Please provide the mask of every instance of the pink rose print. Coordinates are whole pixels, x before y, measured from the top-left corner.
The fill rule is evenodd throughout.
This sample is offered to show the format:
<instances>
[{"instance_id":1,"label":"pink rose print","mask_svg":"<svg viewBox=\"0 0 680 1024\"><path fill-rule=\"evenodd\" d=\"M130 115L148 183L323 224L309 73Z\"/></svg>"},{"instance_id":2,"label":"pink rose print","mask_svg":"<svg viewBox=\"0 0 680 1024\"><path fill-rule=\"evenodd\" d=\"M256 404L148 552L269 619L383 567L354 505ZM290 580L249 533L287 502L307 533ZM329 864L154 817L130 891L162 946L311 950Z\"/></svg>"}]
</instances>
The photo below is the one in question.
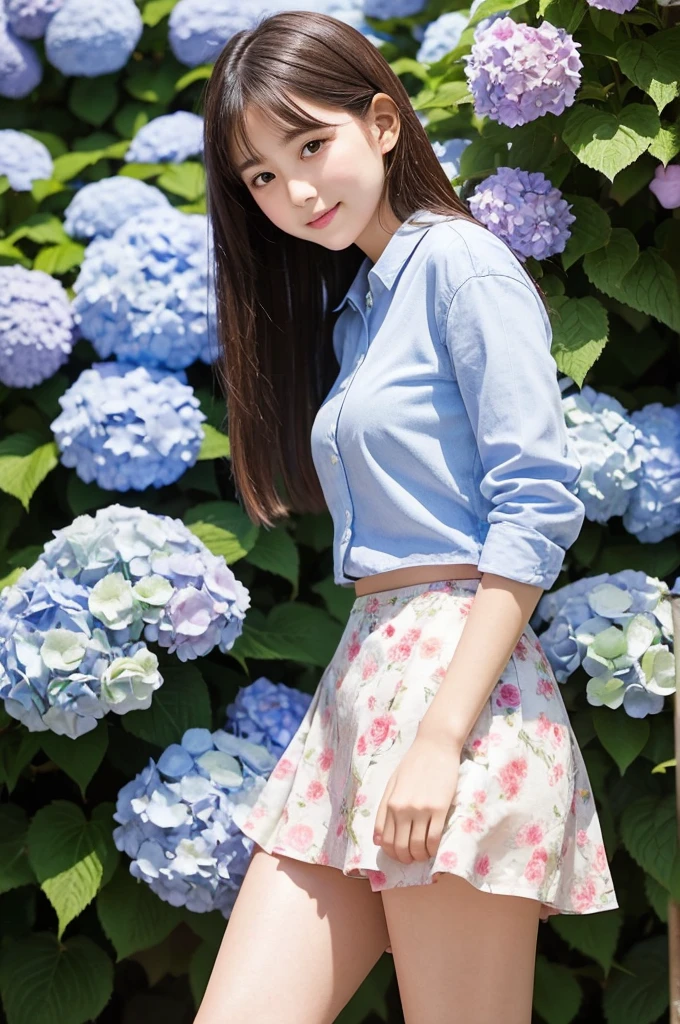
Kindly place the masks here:
<instances>
[{"instance_id":1,"label":"pink rose print","mask_svg":"<svg viewBox=\"0 0 680 1024\"><path fill-rule=\"evenodd\" d=\"M334 760L334 750L330 747L325 747L319 755L317 762L321 771L325 772L329 771L333 764Z\"/></svg>"},{"instance_id":2,"label":"pink rose print","mask_svg":"<svg viewBox=\"0 0 680 1024\"><path fill-rule=\"evenodd\" d=\"M583 882L575 884L572 888L570 894L571 899L576 913L583 913L592 907L595 901L596 893L596 887L593 879L589 879Z\"/></svg>"},{"instance_id":3,"label":"pink rose print","mask_svg":"<svg viewBox=\"0 0 680 1024\"><path fill-rule=\"evenodd\" d=\"M571 803L570 808L570 812L573 816L575 813L575 809L576 793L574 792Z\"/></svg>"},{"instance_id":4,"label":"pink rose print","mask_svg":"<svg viewBox=\"0 0 680 1024\"><path fill-rule=\"evenodd\" d=\"M313 801L321 799L326 794L326 788L319 780L312 780L307 787L306 792L306 796L307 800Z\"/></svg>"},{"instance_id":5,"label":"pink rose print","mask_svg":"<svg viewBox=\"0 0 680 1024\"><path fill-rule=\"evenodd\" d=\"M562 764L556 763L550 770L548 777L549 785L553 786L564 776L564 768Z\"/></svg>"},{"instance_id":6,"label":"pink rose print","mask_svg":"<svg viewBox=\"0 0 680 1024\"><path fill-rule=\"evenodd\" d=\"M435 682L440 683L442 682L446 674L446 667L442 666L435 670L431 677Z\"/></svg>"},{"instance_id":7,"label":"pink rose print","mask_svg":"<svg viewBox=\"0 0 680 1024\"><path fill-rule=\"evenodd\" d=\"M251 812L251 817L254 819L258 819L263 817L267 815L267 809L263 806L255 806Z\"/></svg>"},{"instance_id":8,"label":"pink rose print","mask_svg":"<svg viewBox=\"0 0 680 1024\"><path fill-rule=\"evenodd\" d=\"M539 696L543 696L551 700L554 696L554 688L551 680L544 677L540 677L537 686L536 692Z\"/></svg>"},{"instance_id":9,"label":"pink rose print","mask_svg":"<svg viewBox=\"0 0 680 1024\"><path fill-rule=\"evenodd\" d=\"M473 791L473 799L478 803L484 803L487 798L487 794L485 790L480 790Z\"/></svg>"},{"instance_id":10,"label":"pink rose print","mask_svg":"<svg viewBox=\"0 0 680 1024\"><path fill-rule=\"evenodd\" d=\"M467 615L470 611L474 602L474 598L463 601L459 606L459 609L462 615Z\"/></svg>"},{"instance_id":11,"label":"pink rose print","mask_svg":"<svg viewBox=\"0 0 680 1024\"><path fill-rule=\"evenodd\" d=\"M340 674L337 679L335 686L336 690L339 689L342 684L344 680L344 675Z\"/></svg>"},{"instance_id":12,"label":"pink rose print","mask_svg":"<svg viewBox=\"0 0 680 1024\"><path fill-rule=\"evenodd\" d=\"M356 746L356 750L357 754L362 755L366 754L367 748L367 743L366 738L364 734L362 734L357 741Z\"/></svg>"},{"instance_id":13,"label":"pink rose print","mask_svg":"<svg viewBox=\"0 0 680 1024\"><path fill-rule=\"evenodd\" d=\"M367 797L365 793L360 793L355 796L354 806L360 806L366 803Z\"/></svg>"},{"instance_id":14,"label":"pink rose print","mask_svg":"<svg viewBox=\"0 0 680 1024\"><path fill-rule=\"evenodd\" d=\"M385 626L383 631L385 636L390 637L394 635L395 631L395 627L390 623Z\"/></svg>"},{"instance_id":15,"label":"pink rose print","mask_svg":"<svg viewBox=\"0 0 680 1024\"><path fill-rule=\"evenodd\" d=\"M485 854L479 856L475 862L474 867L475 873L483 877L489 873L491 865L490 864L489 855Z\"/></svg>"},{"instance_id":16,"label":"pink rose print","mask_svg":"<svg viewBox=\"0 0 680 1024\"><path fill-rule=\"evenodd\" d=\"M289 758L282 757L273 769L272 774L276 779L283 779L294 772L295 766Z\"/></svg>"},{"instance_id":17,"label":"pink rose print","mask_svg":"<svg viewBox=\"0 0 680 1024\"><path fill-rule=\"evenodd\" d=\"M486 736L478 737L472 742L471 747L475 755L482 757L487 756L489 738L487 734Z\"/></svg>"},{"instance_id":18,"label":"pink rose print","mask_svg":"<svg viewBox=\"0 0 680 1024\"><path fill-rule=\"evenodd\" d=\"M594 862L595 870L601 873L605 872L607 869L607 863L606 850L604 844L598 844L596 848Z\"/></svg>"},{"instance_id":19,"label":"pink rose print","mask_svg":"<svg viewBox=\"0 0 680 1024\"><path fill-rule=\"evenodd\" d=\"M385 886L387 882L386 875L381 870L366 869L366 874L371 882L374 890Z\"/></svg>"},{"instance_id":20,"label":"pink rose print","mask_svg":"<svg viewBox=\"0 0 680 1024\"><path fill-rule=\"evenodd\" d=\"M440 651L443 645L443 639L440 637L433 637L423 640L419 647L419 653L422 658L427 659L435 657Z\"/></svg>"},{"instance_id":21,"label":"pink rose print","mask_svg":"<svg viewBox=\"0 0 680 1024\"><path fill-rule=\"evenodd\" d=\"M544 830L541 824L537 823L527 823L518 830L515 836L515 840L518 846L522 846L527 845L532 846L536 846L543 840Z\"/></svg>"},{"instance_id":22,"label":"pink rose print","mask_svg":"<svg viewBox=\"0 0 680 1024\"><path fill-rule=\"evenodd\" d=\"M388 738L395 738L397 731L397 724L395 716L390 713L386 713L375 718L370 726L370 734L371 742L377 750Z\"/></svg>"},{"instance_id":23,"label":"pink rose print","mask_svg":"<svg viewBox=\"0 0 680 1024\"><path fill-rule=\"evenodd\" d=\"M387 661L404 661L408 659L412 652L412 645L403 639L396 643L390 646L387 651Z\"/></svg>"},{"instance_id":24,"label":"pink rose print","mask_svg":"<svg viewBox=\"0 0 680 1024\"><path fill-rule=\"evenodd\" d=\"M378 670L379 666L377 660L370 654L366 659L362 669L362 680L369 680Z\"/></svg>"},{"instance_id":25,"label":"pink rose print","mask_svg":"<svg viewBox=\"0 0 680 1024\"><path fill-rule=\"evenodd\" d=\"M582 847L586 845L589 841L587 833L584 829L578 829L576 836L576 840L577 846Z\"/></svg>"},{"instance_id":26,"label":"pink rose print","mask_svg":"<svg viewBox=\"0 0 680 1024\"><path fill-rule=\"evenodd\" d=\"M561 725L558 723L553 723L551 733L551 738L554 746L561 746L566 732L566 727Z\"/></svg>"},{"instance_id":27,"label":"pink rose print","mask_svg":"<svg viewBox=\"0 0 680 1024\"><path fill-rule=\"evenodd\" d=\"M532 856L525 869L524 874L527 880L535 884L539 884L544 880L548 854L544 847L538 847L532 852Z\"/></svg>"},{"instance_id":28,"label":"pink rose print","mask_svg":"<svg viewBox=\"0 0 680 1024\"><path fill-rule=\"evenodd\" d=\"M287 806L283 808L281 818L283 823L287 823L289 819L289 811Z\"/></svg>"},{"instance_id":29,"label":"pink rose print","mask_svg":"<svg viewBox=\"0 0 680 1024\"><path fill-rule=\"evenodd\" d=\"M361 859L361 854L357 853L350 859L349 863L353 865L356 865L360 863Z\"/></svg>"},{"instance_id":30,"label":"pink rose print","mask_svg":"<svg viewBox=\"0 0 680 1024\"><path fill-rule=\"evenodd\" d=\"M345 822L339 821L336 827L336 836L341 836L343 833L345 828L344 823Z\"/></svg>"},{"instance_id":31,"label":"pink rose print","mask_svg":"<svg viewBox=\"0 0 680 1024\"><path fill-rule=\"evenodd\" d=\"M503 737L499 732L495 730L491 730L488 735L488 742L489 746L496 747L501 746L503 742Z\"/></svg>"},{"instance_id":32,"label":"pink rose print","mask_svg":"<svg viewBox=\"0 0 680 1024\"><path fill-rule=\"evenodd\" d=\"M301 823L297 823L289 828L285 837L290 846L297 851L304 852L308 850L314 839L313 829L309 826Z\"/></svg>"},{"instance_id":33,"label":"pink rose print","mask_svg":"<svg viewBox=\"0 0 680 1024\"><path fill-rule=\"evenodd\" d=\"M356 658L360 651L360 644L356 641L352 641L349 646L347 650L347 657L349 662L352 662Z\"/></svg>"},{"instance_id":34,"label":"pink rose print","mask_svg":"<svg viewBox=\"0 0 680 1024\"><path fill-rule=\"evenodd\" d=\"M317 859L317 863L324 865L329 865L329 856L327 852L323 851L319 855Z\"/></svg>"},{"instance_id":35,"label":"pink rose print","mask_svg":"<svg viewBox=\"0 0 680 1024\"><path fill-rule=\"evenodd\" d=\"M438 858L441 865L445 867L452 868L456 866L458 862L458 855L453 851L444 851Z\"/></svg>"},{"instance_id":36,"label":"pink rose print","mask_svg":"<svg viewBox=\"0 0 680 1024\"><path fill-rule=\"evenodd\" d=\"M249 830L254 828L254 823L250 818L244 823L243 828L243 830L247 832Z\"/></svg>"},{"instance_id":37,"label":"pink rose print","mask_svg":"<svg viewBox=\"0 0 680 1024\"><path fill-rule=\"evenodd\" d=\"M541 711L538 716L535 728L537 736L542 737L551 731L553 722L546 716L545 712Z\"/></svg>"},{"instance_id":38,"label":"pink rose print","mask_svg":"<svg viewBox=\"0 0 680 1024\"><path fill-rule=\"evenodd\" d=\"M421 628L410 628L404 635L403 640L411 644L416 643L420 638L422 632Z\"/></svg>"},{"instance_id":39,"label":"pink rose print","mask_svg":"<svg viewBox=\"0 0 680 1024\"><path fill-rule=\"evenodd\" d=\"M365 612L368 614L373 614L379 610L380 606L380 602L378 598L374 596L370 598L367 602L365 606Z\"/></svg>"},{"instance_id":40,"label":"pink rose print","mask_svg":"<svg viewBox=\"0 0 680 1024\"><path fill-rule=\"evenodd\" d=\"M332 712L330 707L326 707L321 714L320 719L323 726L327 726L330 720Z\"/></svg>"},{"instance_id":41,"label":"pink rose print","mask_svg":"<svg viewBox=\"0 0 680 1024\"><path fill-rule=\"evenodd\" d=\"M507 799L513 799L519 794L523 782L527 775L528 769L527 762L525 757L518 757L505 764L500 772L499 777L500 784L504 794Z\"/></svg>"},{"instance_id":42,"label":"pink rose print","mask_svg":"<svg viewBox=\"0 0 680 1024\"><path fill-rule=\"evenodd\" d=\"M518 687L513 684L508 683L504 683L499 688L495 704L500 707L507 707L516 708L520 706L521 702L521 695Z\"/></svg>"},{"instance_id":43,"label":"pink rose print","mask_svg":"<svg viewBox=\"0 0 680 1024\"><path fill-rule=\"evenodd\" d=\"M514 649L514 654L521 660L526 660L529 653L529 648L526 641L525 637L520 637Z\"/></svg>"},{"instance_id":44,"label":"pink rose print","mask_svg":"<svg viewBox=\"0 0 680 1024\"><path fill-rule=\"evenodd\" d=\"M374 710L377 704L376 699L374 695L369 695L367 702L367 706L369 710Z\"/></svg>"},{"instance_id":45,"label":"pink rose print","mask_svg":"<svg viewBox=\"0 0 680 1024\"><path fill-rule=\"evenodd\" d=\"M474 832L481 833L484 831L485 823L485 818L481 811L475 809L473 817L466 817L461 819L461 829L468 834Z\"/></svg>"}]
</instances>

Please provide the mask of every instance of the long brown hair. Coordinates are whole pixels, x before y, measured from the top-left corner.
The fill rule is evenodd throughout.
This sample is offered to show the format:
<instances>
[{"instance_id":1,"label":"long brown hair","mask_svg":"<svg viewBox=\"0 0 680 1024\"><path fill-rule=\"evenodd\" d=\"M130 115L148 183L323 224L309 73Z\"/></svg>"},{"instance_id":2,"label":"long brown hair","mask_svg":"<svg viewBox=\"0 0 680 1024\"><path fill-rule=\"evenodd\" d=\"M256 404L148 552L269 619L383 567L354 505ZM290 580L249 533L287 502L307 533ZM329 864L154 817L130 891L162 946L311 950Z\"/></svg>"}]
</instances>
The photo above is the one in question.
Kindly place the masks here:
<instances>
[{"instance_id":1,"label":"long brown hair","mask_svg":"<svg viewBox=\"0 0 680 1024\"><path fill-rule=\"evenodd\" d=\"M397 105L401 124L396 145L384 155L385 178L378 208L387 203L402 224L419 209L478 222L455 193L402 84L374 44L354 28L333 17L312 12L286 11L264 18L254 29L238 31L222 49L204 93L204 159L207 182L207 210L214 251L214 275L220 355L216 370L227 401L232 473L237 495L251 521L268 527L292 512L322 512L326 506L311 455L310 436L313 420L339 369L332 345L333 327L338 315L331 312L344 296L366 255L356 244L336 252L285 233L262 213L234 166L230 154L229 138L235 139L246 154L255 156L246 134L245 115L251 103L283 131L291 128L313 130L329 125L310 116L295 103L291 94L365 118L376 92L387 93ZM287 492L284 500L277 489L279 480Z\"/></svg>"}]
</instances>

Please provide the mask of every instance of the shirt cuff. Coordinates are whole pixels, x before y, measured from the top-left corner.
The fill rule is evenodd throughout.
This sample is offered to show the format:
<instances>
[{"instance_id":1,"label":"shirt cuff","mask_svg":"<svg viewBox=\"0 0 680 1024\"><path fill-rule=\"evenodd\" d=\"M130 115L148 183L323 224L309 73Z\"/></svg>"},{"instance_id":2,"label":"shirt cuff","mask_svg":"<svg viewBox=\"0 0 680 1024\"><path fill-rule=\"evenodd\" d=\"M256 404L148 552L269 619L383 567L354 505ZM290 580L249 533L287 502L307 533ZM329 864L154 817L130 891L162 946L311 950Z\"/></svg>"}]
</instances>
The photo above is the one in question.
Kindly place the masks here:
<instances>
[{"instance_id":1,"label":"shirt cuff","mask_svg":"<svg viewBox=\"0 0 680 1024\"><path fill-rule=\"evenodd\" d=\"M547 590L553 585L559 574L565 557L565 550L539 532L520 525L507 522L491 523L484 543L478 565L479 571L492 573L521 582L535 585Z\"/></svg>"}]
</instances>

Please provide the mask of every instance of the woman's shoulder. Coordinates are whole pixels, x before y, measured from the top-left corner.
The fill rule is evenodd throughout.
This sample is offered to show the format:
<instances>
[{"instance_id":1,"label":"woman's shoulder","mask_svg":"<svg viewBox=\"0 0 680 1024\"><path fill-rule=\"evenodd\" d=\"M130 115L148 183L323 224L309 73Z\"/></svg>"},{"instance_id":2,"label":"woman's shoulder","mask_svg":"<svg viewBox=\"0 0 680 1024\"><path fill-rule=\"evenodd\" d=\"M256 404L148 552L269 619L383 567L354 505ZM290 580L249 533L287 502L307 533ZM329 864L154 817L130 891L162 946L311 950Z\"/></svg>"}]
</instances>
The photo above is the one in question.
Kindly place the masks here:
<instances>
[{"instance_id":1,"label":"woman's shoulder","mask_svg":"<svg viewBox=\"0 0 680 1024\"><path fill-rule=\"evenodd\" d=\"M535 290L532 281L518 257L505 242L479 221L461 216L442 220L433 226L428 233L426 252L428 262L434 264L438 279L452 294L469 278L496 275L513 277Z\"/></svg>"}]
</instances>

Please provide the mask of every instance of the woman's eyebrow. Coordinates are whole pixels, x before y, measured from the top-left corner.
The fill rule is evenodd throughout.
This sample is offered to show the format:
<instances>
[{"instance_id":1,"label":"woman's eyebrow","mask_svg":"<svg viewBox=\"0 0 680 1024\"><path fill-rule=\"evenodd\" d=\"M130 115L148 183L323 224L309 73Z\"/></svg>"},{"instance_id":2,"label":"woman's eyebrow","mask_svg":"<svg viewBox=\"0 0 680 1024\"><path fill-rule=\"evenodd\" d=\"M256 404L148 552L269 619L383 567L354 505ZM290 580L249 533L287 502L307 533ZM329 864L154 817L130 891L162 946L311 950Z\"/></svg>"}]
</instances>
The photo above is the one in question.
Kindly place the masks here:
<instances>
[{"instance_id":1,"label":"woman's eyebrow","mask_svg":"<svg viewBox=\"0 0 680 1024\"><path fill-rule=\"evenodd\" d=\"M282 133L283 145L286 145L298 137L316 129L313 127L308 127L304 128L289 128ZM237 166L238 173L242 173L246 170L263 162L265 159L258 154L257 158L249 158Z\"/></svg>"}]
</instances>

